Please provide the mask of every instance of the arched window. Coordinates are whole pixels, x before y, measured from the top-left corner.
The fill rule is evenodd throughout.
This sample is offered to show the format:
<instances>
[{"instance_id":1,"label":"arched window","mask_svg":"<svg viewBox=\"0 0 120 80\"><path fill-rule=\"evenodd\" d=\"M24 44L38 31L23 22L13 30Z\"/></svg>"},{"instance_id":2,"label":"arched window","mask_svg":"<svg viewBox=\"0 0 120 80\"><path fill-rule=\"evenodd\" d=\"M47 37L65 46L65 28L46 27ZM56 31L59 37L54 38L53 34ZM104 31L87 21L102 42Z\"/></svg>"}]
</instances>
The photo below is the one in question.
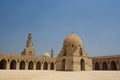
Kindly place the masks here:
<instances>
[{"instance_id":1,"label":"arched window","mask_svg":"<svg viewBox=\"0 0 120 80\"><path fill-rule=\"evenodd\" d=\"M74 49L74 44L72 44L72 52Z\"/></svg>"},{"instance_id":2,"label":"arched window","mask_svg":"<svg viewBox=\"0 0 120 80\"><path fill-rule=\"evenodd\" d=\"M106 62L103 62L102 65L103 70L108 70L108 67Z\"/></svg>"},{"instance_id":3,"label":"arched window","mask_svg":"<svg viewBox=\"0 0 120 80\"><path fill-rule=\"evenodd\" d=\"M5 59L2 59L0 62L0 69L6 69L6 63L7 63Z\"/></svg>"},{"instance_id":4,"label":"arched window","mask_svg":"<svg viewBox=\"0 0 120 80\"><path fill-rule=\"evenodd\" d=\"M16 69L16 61L14 60L13 59L10 63L10 69Z\"/></svg>"},{"instance_id":5,"label":"arched window","mask_svg":"<svg viewBox=\"0 0 120 80\"><path fill-rule=\"evenodd\" d=\"M85 70L85 62L82 58L80 62L81 68L81 70Z\"/></svg>"},{"instance_id":6,"label":"arched window","mask_svg":"<svg viewBox=\"0 0 120 80\"><path fill-rule=\"evenodd\" d=\"M45 62L43 68L44 70L48 70L48 64L49 63Z\"/></svg>"},{"instance_id":7,"label":"arched window","mask_svg":"<svg viewBox=\"0 0 120 80\"><path fill-rule=\"evenodd\" d=\"M115 61L112 61L111 64L111 70L117 70L117 66Z\"/></svg>"},{"instance_id":8,"label":"arched window","mask_svg":"<svg viewBox=\"0 0 120 80\"><path fill-rule=\"evenodd\" d=\"M66 62L64 58L62 61L62 71L65 71L65 64Z\"/></svg>"},{"instance_id":9,"label":"arched window","mask_svg":"<svg viewBox=\"0 0 120 80\"><path fill-rule=\"evenodd\" d=\"M79 52L80 56L83 56L82 52L82 48L80 48Z\"/></svg>"},{"instance_id":10,"label":"arched window","mask_svg":"<svg viewBox=\"0 0 120 80\"><path fill-rule=\"evenodd\" d=\"M54 70L54 64L53 61L50 65L50 70Z\"/></svg>"},{"instance_id":11,"label":"arched window","mask_svg":"<svg viewBox=\"0 0 120 80\"><path fill-rule=\"evenodd\" d=\"M39 62L37 62L36 66L36 70L40 70L41 68L41 63Z\"/></svg>"},{"instance_id":12,"label":"arched window","mask_svg":"<svg viewBox=\"0 0 120 80\"><path fill-rule=\"evenodd\" d=\"M96 62L95 65L95 70L100 70L100 67L98 62Z\"/></svg>"},{"instance_id":13,"label":"arched window","mask_svg":"<svg viewBox=\"0 0 120 80\"><path fill-rule=\"evenodd\" d=\"M22 60L20 63L20 70L24 70L25 68L25 61Z\"/></svg>"},{"instance_id":14,"label":"arched window","mask_svg":"<svg viewBox=\"0 0 120 80\"><path fill-rule=\"evenodd\" d=\"M66 48L65 47L63 54L63 56L67 56Z\"/></svg>"},{"instance_id":15,"label":"arched window","mask_svg":"<svg viewBox=\"0 0 120 80\"><path fill-rule=\"evenodd\" d=\"M28 65L28 70L33 70L33 62L31 60Z\"/></svg>"}]
</instances>

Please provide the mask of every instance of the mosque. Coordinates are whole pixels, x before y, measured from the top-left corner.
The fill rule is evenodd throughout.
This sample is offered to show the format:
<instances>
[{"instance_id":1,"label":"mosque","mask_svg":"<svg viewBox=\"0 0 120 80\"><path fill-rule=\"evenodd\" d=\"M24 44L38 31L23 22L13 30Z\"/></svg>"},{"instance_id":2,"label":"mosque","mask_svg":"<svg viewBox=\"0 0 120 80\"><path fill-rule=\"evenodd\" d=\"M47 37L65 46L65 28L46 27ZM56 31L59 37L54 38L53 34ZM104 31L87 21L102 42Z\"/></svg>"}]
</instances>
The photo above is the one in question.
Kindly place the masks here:
<instances>
[{"instance_id":1,"label":"mosque","mask_svg":"<svg viewBox=\"0 0 120 80\"><path fill-rule=\"evenodd\" d=\"M64 38L63 45L60 52L57 57L55 57L53 56L54 52L53 49L52 49L50 54L46 53L45 53L41 56L37 57L36 55L35 57L35 52L32 41L32 35L30 32L28 35L28 39L26 43L26 47L22 52L22 53L18 55L4 54L0 54L0 69L3 70L48 70L65 71L84 71L101 70L120 70L120 55L104 56L93 57L89 57L84 48L81 41L80 37L73 33L69 34L65 39Z\"/></svg>"}]
</instances>

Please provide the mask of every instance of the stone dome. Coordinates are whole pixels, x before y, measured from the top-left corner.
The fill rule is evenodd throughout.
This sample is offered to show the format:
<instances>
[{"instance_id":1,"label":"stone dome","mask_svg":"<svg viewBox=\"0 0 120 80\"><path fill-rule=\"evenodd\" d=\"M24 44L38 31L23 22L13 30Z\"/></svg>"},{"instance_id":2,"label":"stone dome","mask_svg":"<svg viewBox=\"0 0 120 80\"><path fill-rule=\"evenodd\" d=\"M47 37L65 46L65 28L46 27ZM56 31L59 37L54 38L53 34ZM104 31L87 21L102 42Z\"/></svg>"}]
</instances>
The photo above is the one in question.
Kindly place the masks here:
<instances>
[{"instance_id":1,"label":"stone dome","mask_svg":"<svg viewBox=\"0 0 120 80\"><path fill-rule=\"evenodd\" d=\"M73 33L69 34L64 40L63 46L64 44L64 46L73 45L78 46L82 46L82 39L81 41L80 37Z\"/></svg>"},{"instance_id":2,"label":"stone dome","mask_svg":"<svg viewBox=\"0 0 120 80\"><path fill-rule=\"evenodd\" d=\"M42 56L43 57L50 57L49 53L45 52Z\"/></svg>"}]
</instances>

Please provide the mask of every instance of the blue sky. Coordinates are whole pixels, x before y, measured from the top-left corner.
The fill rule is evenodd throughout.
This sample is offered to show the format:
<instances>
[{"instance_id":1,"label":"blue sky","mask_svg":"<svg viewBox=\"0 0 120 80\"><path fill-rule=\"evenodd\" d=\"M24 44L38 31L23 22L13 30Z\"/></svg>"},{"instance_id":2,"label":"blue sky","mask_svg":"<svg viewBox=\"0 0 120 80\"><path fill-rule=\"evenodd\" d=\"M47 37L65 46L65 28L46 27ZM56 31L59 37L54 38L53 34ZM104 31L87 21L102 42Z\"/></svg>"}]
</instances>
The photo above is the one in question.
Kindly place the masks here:
<instances>
[{"instance_id":1,"label":"blue sky","mask_svg":"<svg viewBox=\"0 0 120 80\"><path fill-rule=\"evenodd\" d=\"M120 4L119 6L120 2L119 0L0 0L0 53L19 54L22 52L25 47L26 42L27 38L29 32L32 32L34 47L36 51L37 56L41 55L45 52L51 53L50 52L52 47L54 50L55 57L60 51L65 37L72 32L73 32L78 35L82 39L84 47L89 56L113 55L120 54Z\"/></svg>"}]
</instances>

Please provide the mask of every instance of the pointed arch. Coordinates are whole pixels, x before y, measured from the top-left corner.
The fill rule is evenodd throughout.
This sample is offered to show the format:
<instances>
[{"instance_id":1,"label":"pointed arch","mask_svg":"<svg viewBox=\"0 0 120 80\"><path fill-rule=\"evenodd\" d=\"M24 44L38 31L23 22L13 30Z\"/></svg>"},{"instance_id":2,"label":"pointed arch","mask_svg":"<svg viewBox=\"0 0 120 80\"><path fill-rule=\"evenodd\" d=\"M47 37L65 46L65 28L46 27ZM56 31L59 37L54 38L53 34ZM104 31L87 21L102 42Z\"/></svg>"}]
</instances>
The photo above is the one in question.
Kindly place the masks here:
<instances>
[{"instance_id":1,"label":"pointed arch","mask_svg":"<svg viewBox=\"0 0 120 80\"><path fill-rule=\"evenodd\" d=\"M108 70L108 67L107 62L104 61L102 64L103 71L104 70Z\"/></svg>"},{"instance_id":2,"label":"pointed arch","mask_svg":"<svg viewBox=\"0 0 120 80\"><path fill-rule=\"evenodd\" d=\"M6 69L7 61L4 59L3 58L0 62L0 69Z\"/></svg>"},{"instance_id":3,"label":"pointed arch","mask_svg":"<svg viewBox=\"0 0 120 80\"><path fill-rule=\"evenodd\" d=\"M22 60L20 63L20 70L24 70L25 68L25 61Z\"/></svg>"},{"instance_id":4,"label":"pointed arch","mask_svg":"<svg viewBox=\"0 0 120 80\"><path fill-rule=\"evenodd\" d=\"M81 67L81 70L85 70L85 63L84 59L81 59L80 63Z\"/></svg>"},{"instance_id":5,"label":"pointed arch","mask_svg":"<svg viewBox=\"0 0 120 80\"><path fill-rule=\"evenodd\" d=\"M40 70L41 68L41 63L39 62L37 62L36 66L36 70Z\"/></svg>"},{"instance_id":6,"label":"pointed arch","mask_svg":"<svg viewBox=\"0 0 120 80\"><path fill-rule=\"evenodd\" d=\"M50 70L54 70L54 63L52 61L50 65Z\"/></svg>"},{"instance_id":7,"label":"pointed arch","mask_svg":"<svg viewBox=\"0 0 120 80\"><path fill-rule=\"evenodd\" d=\"M98 62L96 62L95 65L95 70L100 70L100 66Z\"/></svg>"},{"instance_id":8,"label":"pointed arch","mask_svg":"<svg viewBox=\"0 0 120 80\"><path fill-rule=\"evenodd\" d=\"M66 60L64 58L62 61L62 71L65 71L65 66Z\"/></svg>"},{"instance_id":9,"label":"pointed arch","mask_svg":"<svg viewBox=\"0 0 120 80\"><path fill-rule=\"evenodd\" d=\"M30 61L28 65L28 70L33 70L33 61Z\"/></svg>"},{"instance_id":10,"label":"pointed arch","mask_svg":"<svg viewBox=\"0 0 120 80\"><path fill-rule=\"evenodd\" d=\"M79 52L80 56L83 56L82 49L80 46Z\"/></svg>"},{"instance_id":11,"label":"pointed arch","mask_svg":"<svg viewBox=\"0 0 120 80\"><path fill-rule=\"evenodd\" d=\"M66 47L64 49L63 56L67 56Z\"/></svg>"},{"instance_id":12,"label":"pointed arch","mask_svg":"<svg viewBox=\"0 0 120 80\"><path fill-rule=\"evenodd\" d=\"M10 69L16 69L16 61L14 60L13 59L10 63Z\"/></svg>"},{"instance_id":13,"label":"pointed arch","mask_svg":"<svg viewBox=\"0 0 120 80\"><path fill-rule=\"evenodd\" d=\"M44 70L48 70L48 64L49 63L45 62L43 68Z\"/></svg>"},{"instance_id":14,"label":"pointed arch","mask_svg":"<svg viewBox=\"0 0 120 80\"><path fill-rule=\"evenodd\" d=\"M111 61L111 70L117 70L117 65L115 61Z\"/></svg>"}]
</instances>

